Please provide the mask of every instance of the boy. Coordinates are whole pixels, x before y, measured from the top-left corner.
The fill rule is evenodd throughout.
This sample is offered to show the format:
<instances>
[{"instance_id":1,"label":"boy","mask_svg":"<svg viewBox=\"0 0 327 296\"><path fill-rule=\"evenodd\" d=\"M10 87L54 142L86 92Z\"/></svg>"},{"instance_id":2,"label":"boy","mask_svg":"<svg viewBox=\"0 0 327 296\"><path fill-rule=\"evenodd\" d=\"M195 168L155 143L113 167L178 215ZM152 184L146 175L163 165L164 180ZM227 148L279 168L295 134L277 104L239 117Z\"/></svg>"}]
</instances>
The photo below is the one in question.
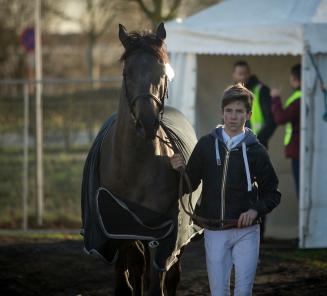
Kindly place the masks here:
<instances>
[{"instance_id":1,"label":"boy","mask_svg":"<svg viewBox=\"0 0 327 296\"><path fill-rule=\"evenodd\" d=\"M277 188L278 180L265 148L260 144L251 130L245 127L245 123L251 116L252 93L240 84L229 86L224 92L221 106L223 114L224 125L218 127L211 133L201 138L195 147L185 170L190 178L193 192L203 181L202 198L198 202L195 210L197 215L207 219L208 223L202 222L206 220L193 221L204 228L206 260L211 296L229 295L229 283L232 266L235 265L235 295L251 295L259 253L259 224L260 217L266 214L276 207L280 201L280 194ZM174 169L179 170L185 166L183 159L180 154L176 154L169 159Z\"/></svg>"}]
</instances>

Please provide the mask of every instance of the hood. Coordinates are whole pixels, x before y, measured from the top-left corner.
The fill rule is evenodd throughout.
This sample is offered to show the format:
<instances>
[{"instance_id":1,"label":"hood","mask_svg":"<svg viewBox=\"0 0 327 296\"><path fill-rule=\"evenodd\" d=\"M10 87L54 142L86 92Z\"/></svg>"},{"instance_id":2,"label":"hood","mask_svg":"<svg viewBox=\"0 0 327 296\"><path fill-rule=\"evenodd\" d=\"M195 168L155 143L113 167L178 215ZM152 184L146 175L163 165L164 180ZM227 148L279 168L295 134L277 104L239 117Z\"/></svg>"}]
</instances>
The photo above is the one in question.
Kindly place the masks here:
<instances>
[{"instance_id":1,"label":"hood","mask_svg":"<svg viewBox=\"0 0 327 296\"><path fill-rule=\"evenodd\" d=\"M243 141L247 147L248 146L259 143L259 142L256 136L250 128L245 127L245 136L243 140L241 142L237 144L235 148L241 148ZM219 125L211 132L211 136L212 136L217 139L221 142L224 143L223 134L222 136L223 125Z\"/></svg>"},{"instance_id":2,"label":"hood","mask_svg":"<svg viewBox=\"0 0 327 296\"><path fill-rule=\"evenodd\" d=\"M249 168L249 165L247 156L246 147L252 145L259 143L259 142L255 134L253 133L251 129L247 128L245 128L245 136L241 142L236 145L234 149L236 148L240 148L242 150L242 154L244 163L245 172L247 180L247 189L248 191L252 191L252 185L251 176ZM222 166L222 163L219 151L219 146L218 144L219 140L223 145L225 145L222 133L223 127L224 126L220 125L213 130L211 134L215 139L215 147L216 161L218 166Z\"/></svg>"}]
</instances>

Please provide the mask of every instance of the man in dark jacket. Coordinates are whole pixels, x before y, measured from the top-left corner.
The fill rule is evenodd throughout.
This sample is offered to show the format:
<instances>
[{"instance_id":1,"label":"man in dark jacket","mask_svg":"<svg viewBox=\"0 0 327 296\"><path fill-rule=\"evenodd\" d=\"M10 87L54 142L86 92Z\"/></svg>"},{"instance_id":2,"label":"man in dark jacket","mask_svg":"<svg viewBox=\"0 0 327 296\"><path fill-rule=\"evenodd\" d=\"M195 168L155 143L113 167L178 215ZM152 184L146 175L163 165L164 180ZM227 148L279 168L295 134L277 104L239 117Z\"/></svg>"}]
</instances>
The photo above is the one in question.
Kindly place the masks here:
<instances>
[{"instance_id":1,"label":"man in dark jacket","mask_svg":"<svg viewBox=\"0 0 327 296\"><path fill-rule=\"evenodd\" d=\"M261 217L273 210L280 203L280 194L277 188L278 180L265 148L259 142L251 130L245 127L245 122L251 118L252 93L239 83L226 89L222 99L222 108L224 125L218 127L209 134L201 138L195 147L186 168L193 191L203 182L202 197L197 203L195 212L201 219L195 218L194 222L204 228L206 259L211 295L229 295L229 282L231 270L234 264L236 273L235 288L235 295L251 295L259 253L259 246L260 236L258 223ZM181 154L176 154L169 160L174 169L178 170L185 166ZM185 185L185 192L189 191Z\"/></svg>"},{"instance_id":2,"label":"man in dark jacket","mask_svg":"<svg viewBox=\"0 0 327 296\"><path fill-rule=\"evenodd\" d=\"M273 118L271 110L271 99L270 92L269 88L260 81L258 79L256 76L251 74L250 68L247 62L242 60L236 62L233 67L232 78L235 83L242 83L254 94L253 98L252 109L252 114L251 118L247 124L257 136L258 140L268 149L268 141L272 136L276 128L276 125Z\"/></svg>"},{"instance_id":3,"label":"man in dark jacket","mask_svg":"<svg viewBox=\"0 0 327 296\"><path fill-rule=\"evenodd\" d=\"M292 164L292 170L296 187L297 197L299 193L299 171L300 137L300 100L302 95L301 92L301 65L297 64L291 68L290 79L290 85L293 90L292 94L285 102L283 107L280 97L280 90L275 88L271 90L272 100L272 111L274 118L275 122L279 125L285 125L285 134L284 139L285 151L285 155L287 158L291 158Z\"/></svg>"},{"instance_id":4,"label":"man in dark jacket","mask_svg":"<svg viewBox=\"0 0 327 296\"><path fill-rule=\"evenodd\" d=\"M271 110L271 99L270 92L269 88L260 81L258 79L256 76L251 74L250 67L246 61L240 60L235 63L233 68L232 77L234 83L244 83L247 88L253 93L252 112L251 119L247 122L246 126L250 127L257 137L261 144L268 148L268 141L272 136L276 128L276 125L273 118ZM261 241L263 242L264 237L265 225L265 217L262 217L261 228L260 230L261 234Z\"/></svg>"}]
</instances>

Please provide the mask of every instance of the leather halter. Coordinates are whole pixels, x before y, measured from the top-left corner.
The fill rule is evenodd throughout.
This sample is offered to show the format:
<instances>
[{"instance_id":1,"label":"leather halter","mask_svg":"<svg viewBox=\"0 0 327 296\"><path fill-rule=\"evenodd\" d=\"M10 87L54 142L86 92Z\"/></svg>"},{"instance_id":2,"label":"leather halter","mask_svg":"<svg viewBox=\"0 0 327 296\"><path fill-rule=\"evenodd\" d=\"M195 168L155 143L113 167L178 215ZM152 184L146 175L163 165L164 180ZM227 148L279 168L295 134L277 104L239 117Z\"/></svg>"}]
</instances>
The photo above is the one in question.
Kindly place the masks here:
<instances>
[{"instance_id":1,"label":"leather halter","mask_svg":"<svg viewBox=\"0 0 327 296\"><path fill-rule=\"evenodd\" d=\"M134 106L137 101L142 98L150 98L154 100L159 107L159 111L160 117L159 121L161 121L163 115L164 109L164 102L168 97L168 78L166 74L164 76L165 80L164 85L164 91L162 97L160 98L150 93L139 94L133 97L130 97L128 93L127 86L127 80L125 71L123 71L123 75L125 92L126 97L128 101L130 112L135 123L136 124L139 120L136 116L134 110Z\"/></svg>"}]
</instances>

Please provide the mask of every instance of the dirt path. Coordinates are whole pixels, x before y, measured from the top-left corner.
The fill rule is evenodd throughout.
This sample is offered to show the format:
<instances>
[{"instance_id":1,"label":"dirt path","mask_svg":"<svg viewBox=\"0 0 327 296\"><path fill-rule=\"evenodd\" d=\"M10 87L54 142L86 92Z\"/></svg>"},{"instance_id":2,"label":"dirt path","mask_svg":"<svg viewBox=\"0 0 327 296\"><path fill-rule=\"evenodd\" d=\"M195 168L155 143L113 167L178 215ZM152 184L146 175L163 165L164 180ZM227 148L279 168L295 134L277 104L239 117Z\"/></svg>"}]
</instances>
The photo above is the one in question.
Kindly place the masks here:
<instances>
[{"instance_id":1,"label":"dirt path","mask_svg":"<svg viewBox=\"0 0 327 296\"><path fill-rule=\"evenodd\" d=\"M32 295L90 295L94 296L113 295L113 268L100 261L83 254L82 249L82 241L75 239L64 240L60 238L52 239L31 239L7 238L0 235L0 296L21 295L27 296ZM261 261L258 269L254 291L254 295L276 295L302 295L319 296L327 295L327 269L317 267L313 264L302 261L291 259L295 250L282 248L271 244L263 247L261 254ZM183 269L181 282L178 291L178 295L192 296L209 295L209 291L205 265L205 258L201 240L193 243L186 250L183 257Z\"/></svg>"}]
</instances>

